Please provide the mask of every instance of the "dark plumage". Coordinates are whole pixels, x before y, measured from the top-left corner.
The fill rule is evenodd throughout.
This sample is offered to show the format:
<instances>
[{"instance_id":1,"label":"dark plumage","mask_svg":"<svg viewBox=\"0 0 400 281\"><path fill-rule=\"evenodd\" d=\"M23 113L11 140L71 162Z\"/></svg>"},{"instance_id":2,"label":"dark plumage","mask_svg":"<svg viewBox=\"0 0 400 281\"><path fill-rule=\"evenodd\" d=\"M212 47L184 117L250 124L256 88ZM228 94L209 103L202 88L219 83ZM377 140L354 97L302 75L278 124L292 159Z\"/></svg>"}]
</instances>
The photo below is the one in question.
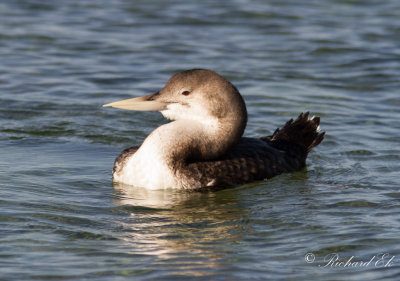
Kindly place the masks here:
<instances>
[{"instance_id":1,"label":"dark plumage","mask_svg":"<svg viewBox=\"0 0 400 281\"><path fill-rule=\"evenodd\" d=\"M241 138L239 142L226 156L214 161L201 161L189 163L185 171L188 178L199 178L204 185L212 179L215 179L215 185L228 185L241 184L254 181L268 179L285 172L292 172L303 168L309 151L323 140L325 133L318 133L317 129L319 125L319 118L308 119L309 113L301 114L295 121L291 120L286 123L282 130L277 129L273 135L268 137L263 137L259 139L251 138Z\"/></svg>"}]
</instances>

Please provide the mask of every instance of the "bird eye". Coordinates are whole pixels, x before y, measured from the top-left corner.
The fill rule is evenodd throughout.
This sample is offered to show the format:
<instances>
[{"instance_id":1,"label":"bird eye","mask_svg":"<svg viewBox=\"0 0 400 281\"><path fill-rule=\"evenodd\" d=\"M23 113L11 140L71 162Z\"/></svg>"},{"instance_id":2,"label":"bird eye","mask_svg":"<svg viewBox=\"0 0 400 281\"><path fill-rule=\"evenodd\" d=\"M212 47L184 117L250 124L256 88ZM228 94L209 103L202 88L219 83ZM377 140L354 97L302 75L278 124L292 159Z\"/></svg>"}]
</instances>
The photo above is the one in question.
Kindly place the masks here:
<instances>
[{"instance_id":1,"label":"bird eye","mask_svg":"<svg viewBox=\"0 0 400 281\"><path fill-rule=\"evenodd\" d=\"M183 90L182 95L187 96L191 93L188 91L184 91Z\"/></svg>"}]
</instances>

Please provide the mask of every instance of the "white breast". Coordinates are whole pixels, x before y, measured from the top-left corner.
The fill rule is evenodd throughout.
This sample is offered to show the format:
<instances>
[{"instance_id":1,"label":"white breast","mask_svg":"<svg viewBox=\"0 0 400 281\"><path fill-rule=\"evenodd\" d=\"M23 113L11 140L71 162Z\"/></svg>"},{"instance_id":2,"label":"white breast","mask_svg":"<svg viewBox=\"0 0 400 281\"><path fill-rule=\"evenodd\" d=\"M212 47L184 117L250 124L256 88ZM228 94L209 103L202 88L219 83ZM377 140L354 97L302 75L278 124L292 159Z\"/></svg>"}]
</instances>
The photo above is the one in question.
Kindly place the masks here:
<instances>
[{"instance_id":1,"label":"white breast","mask_svg":"<svg viewBox=\"0 0 400 281\"><path fill-rule=\"evenodd\" d=\"M206 136L204 133L206 127L208 134L213 133L218 126L212 122L189 120L183 120L181 121L176 121L160 126L149 135L135 154L134 154L125 162L123 167L119 167L113 175L113 180L122 183L150 189L182 188L182 179L177 177L174 171L175 160L171 158L184 147L191 145L196 141L205 141Z\"/></svg>"},{"instance_id":2,"label":"white breast","mask_svg":"<svg viewBox=\"0 0 400 281\"><path fill-rule=\"evenodd\" d=\"M114 181L122 183L150 189L155 189L174 188L174 178L172 172L165 163L165 159L163 159L163 154L159 151L159 147L154 140L156 139L154 133L152 137L148 137L136 153L129 158L122 169L119 173L114 173L113 177Z\"/></svg>"}]
</instances>

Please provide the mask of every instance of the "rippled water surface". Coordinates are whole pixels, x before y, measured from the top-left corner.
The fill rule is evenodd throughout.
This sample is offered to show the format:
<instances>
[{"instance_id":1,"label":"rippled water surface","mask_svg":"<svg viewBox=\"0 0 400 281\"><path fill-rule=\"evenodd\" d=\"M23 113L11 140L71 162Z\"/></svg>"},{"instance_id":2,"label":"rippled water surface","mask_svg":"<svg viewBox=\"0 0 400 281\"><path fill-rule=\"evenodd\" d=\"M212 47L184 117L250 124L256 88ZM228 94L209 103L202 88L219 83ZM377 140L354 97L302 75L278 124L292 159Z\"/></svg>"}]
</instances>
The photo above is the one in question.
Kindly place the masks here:
<instances>
[{"instance_id":1,"label":"rippled water surface","mask_svg":"<svg viewBox=\"0 0 400 281\"><path fill-rule=\"evenodd\" d=\"M400 195L399 190L400 144L400 2L396 0L264 1L130 1L126 0L100 1L77 0L61 1L5 0L0 5L0 280L355 280L398 280L400 273ZM150 191L113 186L111 180L112 161L124 147L140 143L150 131L165 121L159 113L103 109L101 105L115 100L152 93L160 88L173 73L193 67L210 68L224 75L238 87L247 103L249 114L246 136L266 135L304 110L321 116L321 127L327 134L324 142L309 154L307 169L270 180L214 192Z\"/></svg>"}]
</instances>

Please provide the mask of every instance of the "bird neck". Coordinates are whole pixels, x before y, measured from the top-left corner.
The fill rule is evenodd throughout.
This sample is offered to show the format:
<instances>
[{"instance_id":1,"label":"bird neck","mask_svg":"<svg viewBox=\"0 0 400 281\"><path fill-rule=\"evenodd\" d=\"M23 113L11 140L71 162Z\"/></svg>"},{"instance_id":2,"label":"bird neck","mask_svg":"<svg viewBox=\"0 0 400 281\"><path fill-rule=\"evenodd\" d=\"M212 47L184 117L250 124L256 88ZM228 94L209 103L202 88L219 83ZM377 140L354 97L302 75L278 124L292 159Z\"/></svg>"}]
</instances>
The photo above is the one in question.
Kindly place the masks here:
<instances>
[{"instance_id":1,"label":"bird neck","mask_svg":"<svg viewBox=\"0 0 400 281\"><path fill-rule=\"evenodd\" d=\"M168 166L177 168L188 163L193 161L212 160L224 155L238 142L242 135L246 124L246 119L235 117L222 119L211 119L202 121L198 120L180 120L171 122L161 126L152 132L142 145L151 145L153 150L162 158Z\"/></svg>"}]
</instances>

